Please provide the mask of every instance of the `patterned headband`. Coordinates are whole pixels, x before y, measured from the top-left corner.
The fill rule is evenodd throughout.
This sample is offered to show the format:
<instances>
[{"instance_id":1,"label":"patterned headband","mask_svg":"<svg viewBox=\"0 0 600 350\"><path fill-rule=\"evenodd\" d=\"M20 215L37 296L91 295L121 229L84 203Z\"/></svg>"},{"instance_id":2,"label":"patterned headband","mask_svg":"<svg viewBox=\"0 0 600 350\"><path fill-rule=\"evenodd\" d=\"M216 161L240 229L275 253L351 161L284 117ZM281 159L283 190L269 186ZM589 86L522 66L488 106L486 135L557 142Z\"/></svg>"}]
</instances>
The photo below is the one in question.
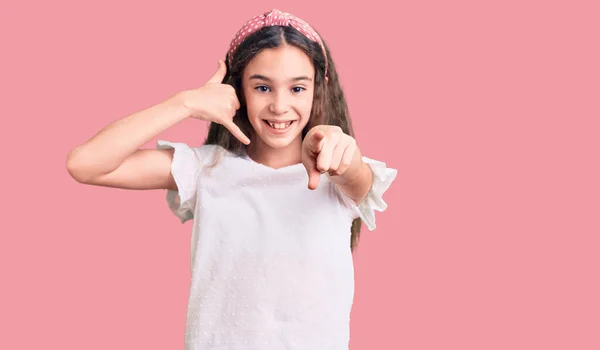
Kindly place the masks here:
<instances>
[{"instance_id":1,"label":"patterned headband","mask_svg":"<svg viewBox=\"0 0 600 350\"><path fill-rule=\"evenodd\" d=\"M289 26L294 28L311 40L318 43L322 48L325 59L325 76L327 76L327 56L325 48L321 39L314 29L305 21L290 14L274 9L261 15L256 16L248 21L236 34L231 42L228 57L229 65L231 65L233 55L238 46L251 34L264 27L271 26Z\"/></svg>"}]
</instances>

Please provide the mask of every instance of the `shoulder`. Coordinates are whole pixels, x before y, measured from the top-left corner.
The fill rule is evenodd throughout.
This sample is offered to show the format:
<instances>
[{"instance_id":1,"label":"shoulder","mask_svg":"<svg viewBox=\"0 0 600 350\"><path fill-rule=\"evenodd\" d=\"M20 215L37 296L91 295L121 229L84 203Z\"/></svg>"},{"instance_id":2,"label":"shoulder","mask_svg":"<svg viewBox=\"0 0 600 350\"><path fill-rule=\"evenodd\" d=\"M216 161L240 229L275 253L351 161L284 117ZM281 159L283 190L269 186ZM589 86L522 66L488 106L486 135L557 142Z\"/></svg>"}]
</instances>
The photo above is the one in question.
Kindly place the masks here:
<instances>
[{"instance_id":1,"label":"shoulder","mask_svg":"<svg viewBox=\"0 0 600 350\"><path fill-rule=\"evenodd\" d=\"M208 145L192 146L184 142L179 142L163 140L158 140L156 148L159 149L173 149L177 151L181 151L187 153L195 152L199 154L207 154L215 152L218 148L223 149L220 145Z\"/></svg>"},{"instance_id":2,"label":"shoulder","mask_svg":"<svg viewBox=\"0 0 600 350\"><path fill-rule=\"evenodd\" d=\"M195 160L199 165L205 165L219 155L231 153L219 145L208 145L192 146L184 142L178 142L163 140L158 140L156 148L159 149L168 149L173 151L173 161L176 162L175 158L179 158L186 161Z\"/></svg>"}]
</instances>

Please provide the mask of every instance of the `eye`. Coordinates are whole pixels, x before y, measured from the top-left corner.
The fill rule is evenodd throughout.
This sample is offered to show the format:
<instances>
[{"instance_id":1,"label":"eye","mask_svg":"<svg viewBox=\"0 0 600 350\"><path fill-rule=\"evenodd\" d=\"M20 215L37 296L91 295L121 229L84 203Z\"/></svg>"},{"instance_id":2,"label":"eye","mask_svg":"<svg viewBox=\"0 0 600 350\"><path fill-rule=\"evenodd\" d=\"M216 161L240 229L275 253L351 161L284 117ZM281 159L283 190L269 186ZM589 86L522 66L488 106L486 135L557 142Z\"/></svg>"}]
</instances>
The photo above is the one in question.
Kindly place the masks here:
<instances>
[{"instance_id":1,"label":"eye","mask_svg":"<svg viewBox=\"0 0 600 350\"><path fill-rule=\"evenodd\" d=\"M295 92L300 92L306 90L304 87L294 87L293 90Z\"/></svg>"},{"instance_id":2,"label":"eye","mask_svg":"<svg viewBox=\"0 0 600 350\"><path fill-rule=\"evenodd\" d=\"M257 86L255 89L260 92L268 92L269 88L268 87L264 85L259 85L261 86Z\"/></svg>"}]
</instances>

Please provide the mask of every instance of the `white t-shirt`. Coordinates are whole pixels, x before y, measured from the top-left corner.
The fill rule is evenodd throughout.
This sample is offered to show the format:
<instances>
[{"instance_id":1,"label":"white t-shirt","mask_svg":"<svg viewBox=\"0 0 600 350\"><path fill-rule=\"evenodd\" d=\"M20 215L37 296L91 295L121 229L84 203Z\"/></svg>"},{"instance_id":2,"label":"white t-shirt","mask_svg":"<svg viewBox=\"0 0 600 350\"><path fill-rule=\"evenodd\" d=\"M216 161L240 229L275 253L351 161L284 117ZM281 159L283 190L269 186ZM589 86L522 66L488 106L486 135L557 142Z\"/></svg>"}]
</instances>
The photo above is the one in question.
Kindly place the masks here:
<instances>
[{"instance_id":1,"label":"white t-shirt","mask_svg":"<svg viewBox=\"0 0 600 350\"><path fill-rule=\"evenodd\" d=\"M323 174L317 190L308 190L308 174L301 163L276 170L258 163L247 156L236 156L219 146L209 145L193 148L185 144L158 140L157 149L175 148L171 170L179 191L167 191L167 201L172 212L183 222L194 218L191 243L191 267L192 277L187 311L185 336L186 350L347 350L349 341L349 322L354 293L354 273L350 242L352 220L360 216L369 230L375 229L374 210L383 211L387 206L381 197L396 177L397 171L380 162L364 157L373 170L374 182L367 198L358 207Z\"/></svg>"}]
</instances>

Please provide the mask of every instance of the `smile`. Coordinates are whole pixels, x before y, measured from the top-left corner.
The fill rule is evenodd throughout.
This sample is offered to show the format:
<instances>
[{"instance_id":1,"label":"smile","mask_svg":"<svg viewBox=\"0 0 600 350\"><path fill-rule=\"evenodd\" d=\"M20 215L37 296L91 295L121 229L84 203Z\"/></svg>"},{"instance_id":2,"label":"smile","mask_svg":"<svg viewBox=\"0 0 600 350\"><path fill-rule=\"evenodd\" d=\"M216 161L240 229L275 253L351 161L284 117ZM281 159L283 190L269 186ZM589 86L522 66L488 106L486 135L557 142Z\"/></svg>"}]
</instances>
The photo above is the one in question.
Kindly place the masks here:
<instances>
[{"instance_id":1,"label":"smile","mask_svg":"<svg viewBox=\"0 0 600 350\"><path fill-rule=\"evenodd\" d=\"M276 122L272 122L267 120L264 120L265 124L267 124L271 129L279 131L284 131L288 129L295 121L291 120L293 121Z\"/></svg>"}]
</instances>

